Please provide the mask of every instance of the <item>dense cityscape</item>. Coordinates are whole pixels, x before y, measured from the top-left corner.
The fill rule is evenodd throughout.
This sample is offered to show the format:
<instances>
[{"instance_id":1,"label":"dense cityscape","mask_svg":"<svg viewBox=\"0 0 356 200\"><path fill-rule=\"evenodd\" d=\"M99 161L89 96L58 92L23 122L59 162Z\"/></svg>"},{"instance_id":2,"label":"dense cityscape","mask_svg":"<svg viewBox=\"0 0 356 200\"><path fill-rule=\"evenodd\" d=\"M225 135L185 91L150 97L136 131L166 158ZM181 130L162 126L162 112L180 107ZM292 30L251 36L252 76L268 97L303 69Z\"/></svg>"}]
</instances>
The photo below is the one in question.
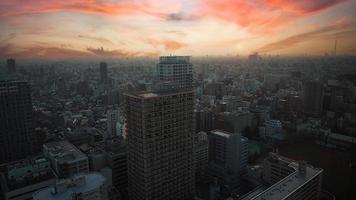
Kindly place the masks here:
<instances>
[{"instance_id":1,"label":"dense cityscape","mask_svg":"<svg viewBox=\"0 0 356 200\"><path fill-rule=\"evenodd\" d=\"M348 56L295 57L267 57L254 54L247 57L211 57L163 56L158 59L145 58L98 61L19 62L14 59L7 59L1 66L2 73L0 85L1 103L1 189L3 199L146 199L333 199L347 199L356 195L353 187L356 182L356 58Z\"/></svg>"},{"instance_id":2,"label":"dense cityscape","mask_svg":"<svg viewBox=\"0 0 356 200\"><path fill-rule=\"evenodd\" d=\"M0 200L356 200L356 0L25 0L0 0Z\"/></svg>"}]
</instances>

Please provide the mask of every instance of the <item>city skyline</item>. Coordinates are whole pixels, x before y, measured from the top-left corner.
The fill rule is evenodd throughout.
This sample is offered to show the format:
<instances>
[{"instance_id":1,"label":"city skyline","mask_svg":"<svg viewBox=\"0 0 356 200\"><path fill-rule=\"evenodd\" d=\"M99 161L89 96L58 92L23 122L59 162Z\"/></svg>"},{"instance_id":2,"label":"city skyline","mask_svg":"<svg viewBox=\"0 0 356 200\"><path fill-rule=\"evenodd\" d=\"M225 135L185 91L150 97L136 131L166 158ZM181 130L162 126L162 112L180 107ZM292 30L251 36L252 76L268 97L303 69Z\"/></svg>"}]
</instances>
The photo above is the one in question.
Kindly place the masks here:
<instances>
[{"instance_id":1,"label":"city skyline","mask_svg":"<svg viewBox=\"0 0 356 200\"><path fill-rule=\"evenodd\" d=\"M216 55L248 55L255 52L262 54L281 55L319 55L335 53L335 45L337 54L356 54L355 48L356 40L353 36L356 32L356 2L351 0L284 1L274 0L257 0L253 1L231 0L199 0L195 1L181 0L172 0L168 1L158 0L150 1L146 0L98 1L84 1L80 0L66 1L5 1L0 2L0 25L3 29L0 33L0 57L55 59L82 58L155 57L166 54L183 54L195 56Z\"/></svg>"}]
</instances>

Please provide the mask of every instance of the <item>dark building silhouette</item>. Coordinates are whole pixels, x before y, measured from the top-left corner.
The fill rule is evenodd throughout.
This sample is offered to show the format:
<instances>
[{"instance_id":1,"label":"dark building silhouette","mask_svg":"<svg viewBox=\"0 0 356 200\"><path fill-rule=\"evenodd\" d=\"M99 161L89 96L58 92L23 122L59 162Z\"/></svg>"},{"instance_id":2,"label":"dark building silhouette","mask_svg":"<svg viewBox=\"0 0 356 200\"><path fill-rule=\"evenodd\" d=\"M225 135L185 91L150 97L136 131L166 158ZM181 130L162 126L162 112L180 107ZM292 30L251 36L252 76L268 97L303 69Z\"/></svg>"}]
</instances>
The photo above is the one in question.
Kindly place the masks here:
<instances>
[{"instance_id":1,"label":"dark building silhouette","mask_svg":"<svg viewBox=\"0 0 356 200\"><path fill-rule=\"evenodd\" d=\"M11 59L7 59L7 67L8 73L15 73L16 71L16 64L15 59L9 58Z\"/></svg>"},{"instance_id":2,"label":"dark building silhouette","mask_svg":"<svg viewBox=\"0 0 356 200\"><path fill-rule=\"evenodd\" d=\"M35 143L36 139L34 134L32 106L30 89L30 85L26 82L20 81L0 80L0 144L1 148L0 153L0 163L3 163L13 161L24 158L29 155L30 155L36 151Z\"/></svg>"},{"instance_id":3,"label":"dark building silhouette","mask_svg":"<svg viewBox=\"0 0 356 200\"><path fill-rule=\"evenodd\" d=\"M309 81L304 84L303 93L304 108L304 112L311 115L320 115L322 110L323 104L323 84L318 81Z\"/></svg>"},{"instance_id":4,"label":"dark building silhouette","mask_svg":"<svg viewBox=\"0 0 356 200\"><path fill-rule=\"evenodd\" d=\"M107 83L108 74L107 63L103 62L101 62L100 65L100 74L101 82L103 83Z\"/></svg>"},{"instance_id":5,"label":"dark building silhouette","mask_svg":"<svg viewBox=\"0 0 356 200\"><path fill-rule=\"evenodd\" d=\"M147 92L126 94L126 108L128 139L128 181L129 195L131 200L147 200L151 199L160 200L190 200L194 198L195 188L195 178L194 151L193 146L195 130L194 117L194 95L193 91L176 92L171 91L167 92Z\"/></svg>"}]
</instances>

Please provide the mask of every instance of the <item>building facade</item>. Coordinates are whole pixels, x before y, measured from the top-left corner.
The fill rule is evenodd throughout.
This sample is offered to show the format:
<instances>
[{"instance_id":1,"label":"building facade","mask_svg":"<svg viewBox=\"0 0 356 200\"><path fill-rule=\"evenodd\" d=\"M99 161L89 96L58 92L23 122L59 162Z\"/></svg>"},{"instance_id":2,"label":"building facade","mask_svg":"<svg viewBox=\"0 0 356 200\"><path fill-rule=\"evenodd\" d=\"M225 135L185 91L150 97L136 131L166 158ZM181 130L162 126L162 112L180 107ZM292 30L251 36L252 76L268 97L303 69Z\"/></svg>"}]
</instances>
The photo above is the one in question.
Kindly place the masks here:
<instances>
[{"instance_id":1,"label":"building facade","mask_svg":"<svg viewBox=\"0 0 356 200\"><path fill-rule=\"evenodd\" d=\"M34 133L33 115L32 106L30 86L27 82L7 80L0 80L0 144L1 148L0 155L0 163L5 163L25 158L35 152L39 151L39 148L36 148L36 139Z\"/></svg>"},{"instance_id":2,"label":"building facade","mask_svg":"<svg viewBox=\"0 0 356 200\"><path fill-rule=\"evenodd\" d=\"M321 191L322 183L322 176L323 170L309 165L304 161L295 161L291 159L281 156L275 153L271 153L264 161L264 165L263 178L269 185L267 189L250 194L246 197L242 198L244 200L277 200L281 199L286 200L315 199L319 199Z\"/></svg>"},{"instance_id":3,"label":"building facade","mask_svg":"<svg viewBox=\"0 0 356 200\"><path fill-rule=\"evenodd\" d=\"M194 95L193 91L176 92L171 91L167 92L141 92L130 94L126 94L126 110L128 137L128 186L130 199L135 200L155 199L156 200L165 199L176 200L186 200L194 198L195 190L195 177L194 154L193 142L195 129L194 120Z\"/></svg>"},{"instance_id":4,"label":"building facade","mask_svg":"<svg viewBox=\"0 0 356 200\"><path fill-rule=\"evenodd\" d=\"M159 62L157 65L157 70L159 78L159 80L167 82L169 82L169 85L177 89L191 89L193 86L193 72L192 65L190 62L190 57L188 56L163 56L159 58Z\"/></svg>"},{"instance_id":5,"label":"building facade","mask_svg":"<svg viewBox=\"0 0 356 200\"><path fill-rule=\"evenodd\" d=\"M212 176L217 178L221 181L229 183L236 183L239 181L239 177L246 169L248 161L248 139L244 137L237 133L231 133L220 130L212 130L209 135L209 169Z\"/></svg>"},{"instance_id":6,"label":"building facade","mask_svg":"<svg viewBox=\"0 0 356 200\"><path fill-rule=\"evenodd\" d=\"M54 170L58 177L63 178L67 178L79 173L89 173L89 166L88 157L73 145L66 141L61 141L59 142L55 142L47 143L43 145L43 153L51 162L52 169Z\"/></svg>"},{"instance_id":7,"label":"building facade","mask_svg":"<svg viewBox=\"0 0 356 200\"><path fill-rule=\"evenodd\" d=\"M50 167L50 161L40 156L32 158L13 162L4 166L5 170L0 173L1 195L4 200L25 200L32 199L32 195L38 190L50 187L51 185L55 183L56 177L51 168Z\"/></svg>"}]
</instances>

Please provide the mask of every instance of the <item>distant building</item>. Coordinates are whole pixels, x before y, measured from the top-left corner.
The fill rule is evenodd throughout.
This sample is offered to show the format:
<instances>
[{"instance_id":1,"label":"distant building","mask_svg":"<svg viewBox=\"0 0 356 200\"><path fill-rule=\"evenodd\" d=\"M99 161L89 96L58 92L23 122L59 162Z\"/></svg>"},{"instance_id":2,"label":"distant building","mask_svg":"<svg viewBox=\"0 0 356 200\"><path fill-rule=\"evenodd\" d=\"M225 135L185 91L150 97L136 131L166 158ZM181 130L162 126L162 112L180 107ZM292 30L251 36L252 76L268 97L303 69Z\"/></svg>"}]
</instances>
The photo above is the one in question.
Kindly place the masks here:
<instances>
[{"instance_id":1,"label":"distant building","mask_svg":"<svg viewBox=\"0 0 356 200\"><path fill-rule=\"evenodd\" d=\"M220 130L215 130L210 132L209 137L209 165L211 176L215 177L224 182L231 183L236 183L239 181L239 177L246 169L248 161L248 139L244 137L237 133L231 133Z\"/></svg>"},{"instance_id":2,"label":"distant building","mask_svg":"<svg viewBox=\"0 0 356 200\"><path fill-rule=\"evenodd\" d=\"M100 73L101 83L107 83L108 79L108 70L107 63L103 62L101 62L100 65Z\"/></svg>"},{"instance_id":3,"label":"distant building","mask_svg":"<svg viewBox=\"0 0 356 200\"><path fill-rule=\"evenodd\" d=\"M259 129L261 130L260 133L259 132L261 138L277 140L283 140L285 139L282 130L283 129L282 124L279 120L275 120L269 119L270 120L266 120L264 124L264 129Z\"/></svg>"},{"instance_id":4,"label":"distant building","mask_svg":"<svg viewBox=\"0 0 356 200\"><path fill-rule=\"evenodd\" d=\"M88 173L89 169L88 157L84 154L72 144L66 141L61 141L59 142L55 142L47 143L43 145L43 152L45 156L51 161L51 165L53 169L60 178L67 178L74 175L78 173Z\"/></svg>"},{"instance_id":5,"label":"distant building","mask_svg":"<svg viewBox=\"0 0 356 200\"><path fill-rule=\"evenodd\" d=\"M81 200L108 200L108 191L106 182L106 178L99 173L91 173L83 175L76 175L70 178L57 181L53 187L37 191L33 196L33 200L74 200L72 199Z\"/></svg>"},{"instance_id":6,"label":"distant building","mask_svg":"<svg viewBox=\"0 0 356 200\"><path fill-rule=\"evenodd\" d=\"M204 173L208 166L208 161L209 155L208 157L209 151L208 147L209 143L207 133L203 132L198 132L200 133L196 133L194 137L194 152L195 160L196 172L200 172Z\"/></svg>"},{"instance_id":7,"label":"distant building","mask_svg":"<svg viewBox=\"0 0 356 200\"><path fill-rule=\"evenodd\" d=\"M126 115L128 135L128 180L129 196L131 200L147 200L151 199L160 200L190 200L194 198L195 188L194 145L193 147L195 129L194 118L194 95L193 91L186 91L182 92L174 91L167 91L165 92L142 92L126 94ZM162 64L169 61L161 58ZM186 65L186 60L184 60L182 65ZM181 66L185 68L190 66Z\"/></svg>"},{"instance_id":8,"label":"distant building","mask_svg":"<svg viewBox=\"0 0 356 200\"><path fill-rule=\"evenodd\" d=\"M36 145L36 140L34 132L33 116L31 96L30 86L27 82L7 80L0 80L0 144L1 148L0 155L0 163L4 163L22 159L40 150Z\"/></svg>"},{"instance_id":9,"label":"distant building","mask_svg":"<svg viewBox=\"0 0 356 200\"><path fill-rule=\"evenodd\" d=\"M166 82L170 82L168 84L173 87L177 89L191 89L193 86L193 72L192 65L190 62L190 57L188 56L163 56L159 58L159 62L157 65L157 70L159 78L159 80Z\"/></svg>"},{"instance_id":10,"label":"distant building","mask_svg":"<svg viewBox=\"0 0 356 200\"><path fill-rule=\"evenodd\" d=\"M254 124L253 123L254 115L250 111L244 110L239 110L241 111L227 112L222 112L215 115L214 122L214 128L217 129L223 130L229 132L236 132L240 133L244 132L247 127L251 128L256 125Z\"/></svg>"},{"instance_id":11,"label":"distant building","mask_svg":"<svg viewBox=\"0 0 356 200\"><path fill-rule=\"evenodd\" d=\"M303 97L304 109L305 113L316 116L320 115L322 110L323 104L323 85L321 82L317 81L309 81L304 84L303 91Z\"/></svg>"},{"instance_id":12,"label":"distant building","mask_svg":"<svg viewBox=\"0 0 356 200\"><path fill-rule=\"evenodd\" d=\"M11 59L7 59L7 67L8 73L16 73L16 64L15 59L9 58Z\"/></svg>"},{"instance_id":13,"label":"distant building","mask_svg":"<svg viewBox=\"0 0 356 200\"><path fill-rule=\"evenodd\" d=\"M204 132L213 130L214 120L214 115L212 111L208 109L198 109L194 111L195 115L196 131L197 133L203 131L205 131Z\"/></svg>"},{"instance_id":14,"label":"distant building","mask_svg":"<svg viewBox=\"0 0 356 200\"><path fill-rule=\"evenodd\" d=\"M80 146L80 150L87 154L89 161L90 171L96 171L102 173L107 179L107 183L109 188L111 192L108 197L113 197L113 192L118 191L123 195L127 194L127 186L128 182L127 173L127 145L126 141L115 138L113 139L109 139L104 142L102 141L91 145L85 144Z\"/></svg>"},{"instance_id":15,"label":"distant building","mask_svg":"<svg viewBox=\"0 0 356 200\"><path fill-rule=\"evenodd\" d=\"M263 179L271 186L266 189L262 191L258 190L241 199L244 200L277 200L282 199L286 200L307 199L319 199L322 183L322 176L323 170L309 165L302 161L298 162L271 152L269 156L264 160L264 166Z\"/></svg>"},{"instance_id":16,"label":"distant building","mask_svg":"<svg viewBox=\"0 0 356 200\"><path fill-rule=\"evenodd\" d=\"M4 166L4 172L0 173L1 192L5 200L20 200L31 199L34 192L40 189L48 188L55 183L56 177L51 168L48 160L44 158L39 156L33 158L17 161L10 164Z\"/></svg>"},{"instance_id":17,"label":"distant building","mask_svg":"<svg viewBox=\"0 0 356 200\"><path fill-rule=\"evenodd\" d=\"M127 160L128 150L126 141L118 140L111 140L107 142L107 145L104 150L104 155L105 155L108 166L112 169L112 180L113 186L115 186L118 190L122 192L127 190L128 182Z\"/></svg>"},{"instance_id":18,"label":"distant building","mask_svg":"<svg viewBox=\"0 0 356 200\"><path fill-rule=\"evenodd\" d=\"M118 109L114 107L110 107L107 111L107 130L105 135L104 136L104 140L108 139L109 138L113 138L111 137L117 136L117 123L119 119L119 113Z\"/></svg>"}]
</instances>

